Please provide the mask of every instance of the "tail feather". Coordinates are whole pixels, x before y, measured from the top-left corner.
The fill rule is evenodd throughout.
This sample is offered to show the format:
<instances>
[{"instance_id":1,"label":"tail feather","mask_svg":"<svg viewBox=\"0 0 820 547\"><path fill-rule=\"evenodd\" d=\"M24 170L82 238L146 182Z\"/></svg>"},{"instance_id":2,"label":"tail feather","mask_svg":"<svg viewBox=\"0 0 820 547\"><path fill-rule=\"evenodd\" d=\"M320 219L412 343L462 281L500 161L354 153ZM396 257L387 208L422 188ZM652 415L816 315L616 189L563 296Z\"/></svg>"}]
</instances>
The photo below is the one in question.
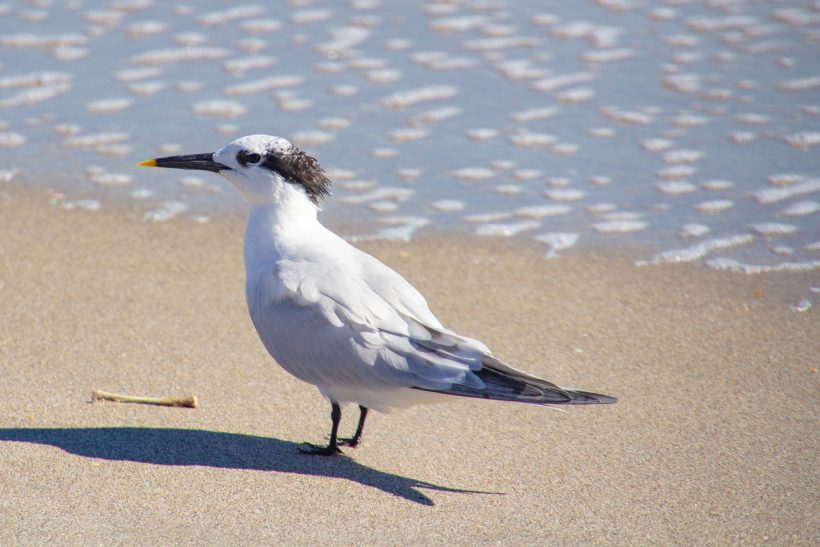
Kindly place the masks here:
<instances>
[{"instance_id":1,"label":"tail feather","mask_svg":"<svg viewBox=\"0 0 820 547\"><path fill-rule=\"evenodd\" d=\"M602 404L615 403L617 399L610 396L568 388L562 388L550 382L514 368L492 356L486 354L482 360L482 368L473 373L485 383L484 389L455 383L448 390L430 390L459 396L521 402L544 405L563 404Z\"/></svg>"}]
</instances>

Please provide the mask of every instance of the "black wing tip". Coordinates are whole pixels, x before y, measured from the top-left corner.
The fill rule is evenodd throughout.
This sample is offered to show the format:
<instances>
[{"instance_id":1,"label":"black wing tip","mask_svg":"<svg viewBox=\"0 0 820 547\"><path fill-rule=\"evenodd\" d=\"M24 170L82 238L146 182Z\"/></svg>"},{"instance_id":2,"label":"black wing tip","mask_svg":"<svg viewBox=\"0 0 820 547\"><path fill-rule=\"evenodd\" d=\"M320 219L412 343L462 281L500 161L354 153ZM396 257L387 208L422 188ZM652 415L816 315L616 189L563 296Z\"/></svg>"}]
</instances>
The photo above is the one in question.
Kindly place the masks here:
<instances>
[{"instance_id":1,"label":"black wing tip","mask_svg":"<svg viewBox=\"0 0 820 547\"><path fill-rule=\"evenodd\" d=\"M572 398L568 403L571 404L615 404L618 400L616 397L600 394L565 388L561 388Z\"/></svg>"}]
</instances>

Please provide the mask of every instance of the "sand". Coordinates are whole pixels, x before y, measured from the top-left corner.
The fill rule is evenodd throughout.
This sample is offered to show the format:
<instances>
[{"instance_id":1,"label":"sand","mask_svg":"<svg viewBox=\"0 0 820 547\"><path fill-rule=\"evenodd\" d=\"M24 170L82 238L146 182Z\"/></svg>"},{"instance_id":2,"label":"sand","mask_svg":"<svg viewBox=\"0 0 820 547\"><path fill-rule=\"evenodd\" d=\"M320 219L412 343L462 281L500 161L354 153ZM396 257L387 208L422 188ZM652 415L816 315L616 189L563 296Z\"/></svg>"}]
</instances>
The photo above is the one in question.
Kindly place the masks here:
<instances>
[{"instance_id":1,"label":"sand","mask_svg":"<svg viewBox=\"0 0 820 547\"><path fill-rule=\"evenodd\" d=\"M5 190L0 197L0 525L0 544L147 544L356 543L694 544L761 543L817 545L820 540L818 516L818 361L820 333L817 306L802 314L789 309L817 279L817 273L752 276L711 271L699 265L634 267L628 250L603 256L580 252L549 261L541 248L517 242L429 237L412 244L373 241L362 246L406 275L422 291L445 324L487 342L497 355L553 381L619 396L618 404L557 412L545 408L462 399L369 418L363 445L334 460L299 455L301 441L322 442L329 428L329 407L314 388L286 375L265 353L246 314L241 259L242 220L226 217L202 225L185 218L158 225L141 222L133 211L67 211L49 205L46 196ZM89 401L93 388L143 395L197 395L202 407L194 410ZM352 433L357 412L346 412L342 428Z\"/></svg>"}]
</instances>

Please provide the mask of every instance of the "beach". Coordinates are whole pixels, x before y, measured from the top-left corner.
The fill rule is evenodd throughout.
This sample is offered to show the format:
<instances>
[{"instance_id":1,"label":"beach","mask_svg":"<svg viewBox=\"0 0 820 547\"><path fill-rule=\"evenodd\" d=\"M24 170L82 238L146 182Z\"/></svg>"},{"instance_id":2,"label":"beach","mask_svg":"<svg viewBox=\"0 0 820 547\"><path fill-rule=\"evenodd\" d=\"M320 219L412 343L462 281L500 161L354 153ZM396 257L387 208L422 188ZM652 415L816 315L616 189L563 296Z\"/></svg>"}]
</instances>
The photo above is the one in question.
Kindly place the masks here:
<instances>
[{"instance_id":1,"label":"beach","mask_svg":"<svg viewBox=\"0 0 820 547\"><path fill-rule=\"evenodd\" d=\"M551 260L542 248L516 239L420 235L415 242L369 241L358 244L415 283L447 327L485 342L499 358L556 383L618 396L617 405L554 409L465 399L369 417L362 446L336 458L308 457L297 451L303 441L322 442L329 429L329 405L314 388L289 376L272 361L257 338L245 308L242 257L243 218L226 213L201 224L182 217L158 224L143 221L141 212L122 207L90 212L51 205L46 192L4 188L0 194L0 515L0 544L313 544L330 541L343 544L819 544L817 428L820 323L816 306L801 313L790 308L817 280L816 271L749 275L710 270L699 264L637 266L630 250L580 250ZM201 408L185 409L90 401L92 389L156 396L197 395ZM352 433L357 413L347 408L342 431Z\"/></svg>"}]
</instances>

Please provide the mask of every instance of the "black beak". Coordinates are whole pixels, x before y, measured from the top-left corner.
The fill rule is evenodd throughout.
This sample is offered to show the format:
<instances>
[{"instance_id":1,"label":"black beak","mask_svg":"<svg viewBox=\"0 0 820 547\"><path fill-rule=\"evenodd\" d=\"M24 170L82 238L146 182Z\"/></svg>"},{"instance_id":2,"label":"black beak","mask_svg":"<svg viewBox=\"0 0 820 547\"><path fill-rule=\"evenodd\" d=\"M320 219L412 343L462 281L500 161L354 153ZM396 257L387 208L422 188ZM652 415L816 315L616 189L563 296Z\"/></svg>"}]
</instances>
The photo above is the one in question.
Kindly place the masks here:
<instances>
[{"instance_id":1,"label":"black beak","mask_svg":"<svg viewBox=\"0 0 820 547\"><path fill-rule=\"evenodd\" d=\"M198 170L204 170L214 172L218 172L231 169L230 168L213 160L213 153L205 153L201 154L197 154L174 156L153 159L144 161L137 164L139 166L168 168Z\"/></svg>"}]
</instances>

